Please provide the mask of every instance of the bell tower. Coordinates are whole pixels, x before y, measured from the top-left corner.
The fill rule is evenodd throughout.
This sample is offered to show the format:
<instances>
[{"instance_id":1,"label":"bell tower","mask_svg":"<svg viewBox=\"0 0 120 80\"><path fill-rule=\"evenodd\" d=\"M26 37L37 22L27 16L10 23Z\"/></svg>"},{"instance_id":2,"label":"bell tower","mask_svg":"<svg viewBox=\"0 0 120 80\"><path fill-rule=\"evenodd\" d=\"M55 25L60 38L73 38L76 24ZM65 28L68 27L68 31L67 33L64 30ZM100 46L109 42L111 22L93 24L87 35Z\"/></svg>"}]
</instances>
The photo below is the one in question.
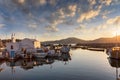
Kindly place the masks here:
<instances>
[{"instance_id":1,"label":"bell tower","mask_svg":"<svg viewBox=\"0 0 120 80\"><path fill-rule=\"evenodd\" d=\"M15 37L15 33L13 34L12 32L11 39L14 44L16 41Z\"/></svg>"}]
</instances>

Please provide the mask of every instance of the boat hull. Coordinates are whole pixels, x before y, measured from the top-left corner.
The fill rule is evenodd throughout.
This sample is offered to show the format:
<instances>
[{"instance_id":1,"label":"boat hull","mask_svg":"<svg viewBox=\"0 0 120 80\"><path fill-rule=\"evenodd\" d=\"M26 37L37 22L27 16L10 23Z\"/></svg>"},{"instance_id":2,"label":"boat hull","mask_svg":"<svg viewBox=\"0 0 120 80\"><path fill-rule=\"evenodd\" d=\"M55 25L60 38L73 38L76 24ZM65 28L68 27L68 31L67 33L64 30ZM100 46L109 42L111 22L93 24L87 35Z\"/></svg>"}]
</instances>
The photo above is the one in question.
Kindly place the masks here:
<instances>
[{"instance_id":1,"label":"boat hull","mask_svg":"<svg viewBox=\"0 0 120 80\"><path fill-rule=\"evenodd\" d=\"M37 58L45 58L47 55L47 53L33 53L33 56Z\"/></svg>"},{"instance_id":2,"label":"boat hull","mask_svg":"<svg viewBox=\"0 0 120 80\"><path fill-rule=\"evenodd\" d=\"M113 51L109 53L109 57L115 59L120 59L120 51Z\"/></svg>"}]
</instances>

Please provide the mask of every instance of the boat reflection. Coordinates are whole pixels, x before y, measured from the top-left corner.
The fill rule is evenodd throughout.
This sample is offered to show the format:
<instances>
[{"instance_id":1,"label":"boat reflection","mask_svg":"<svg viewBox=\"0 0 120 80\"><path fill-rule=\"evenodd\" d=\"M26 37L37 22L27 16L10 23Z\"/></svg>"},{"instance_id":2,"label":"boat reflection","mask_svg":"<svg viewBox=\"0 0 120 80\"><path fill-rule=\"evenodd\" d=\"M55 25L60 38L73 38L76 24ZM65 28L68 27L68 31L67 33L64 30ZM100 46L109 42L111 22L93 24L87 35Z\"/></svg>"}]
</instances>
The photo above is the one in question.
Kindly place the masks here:
<instances>
[{"instance_id":1,"label":"boat reflection","mask_svg":"<svg viewBox=\"0 0 120 80\"><path fill-rule=\"evenodd\" d=\"M120 80L119 67L120 69L120 60L114 59L109 57L108 60L111 67L116 68L116 80Z\"/></svg>"},{"instance_id":2,"label":"boat reflection","mask_svg":"<svg viewBox=\"0 0 120 80\"><path fill-rule=\"evenodd\" d=\"M3 60L1 60L0 63L0 71L1 73L4 69L2 66L5 61Z\"/></svg>"},{"instance_id":3,"label":"boat reflection","mask_svg":"<svg viewBox=\"0 0 120 80\"><path fill-rule=\"evenodd\" d=\"M16 80L15 77L15 73L17 72L15 72L17 68L18 67L26 71L29 70L34 69L34 67L46 65L50 65L50 70L53 66L51 65L56 61L61 61L65 63L63 64L67 64L68 61L71 60L71 55L69 54L63 54L59 57L51 57L41 58L27 59L12 60L1 60L0 63L0 72L1 72L5 69L1 67L4 65L8 67L10 67L12 78L12 80Z\"/></svg>"},{"instance_id":4,"label":"boat reflection","mask_svg":"<svg viewBox=\"0 0 120 80\"><path fill-rule=\"evenodd\" d=\"M11 67L12 70L14 67L19 67L25 70L33 69L33 68L37 66L47 65L51 64L50 65L54 63L56 61L61 61L65 63L63 64L67 64L68 61L71 60L71 55L69 54L63 54L59 57L53 57L39 58L30 59L26 59L12 60L9 61L7 60L0 61L0 63L1 67L4 62L6 65L6 66ZM1 71L3 68L0 68Z\"/></svg>"}]
</instances>

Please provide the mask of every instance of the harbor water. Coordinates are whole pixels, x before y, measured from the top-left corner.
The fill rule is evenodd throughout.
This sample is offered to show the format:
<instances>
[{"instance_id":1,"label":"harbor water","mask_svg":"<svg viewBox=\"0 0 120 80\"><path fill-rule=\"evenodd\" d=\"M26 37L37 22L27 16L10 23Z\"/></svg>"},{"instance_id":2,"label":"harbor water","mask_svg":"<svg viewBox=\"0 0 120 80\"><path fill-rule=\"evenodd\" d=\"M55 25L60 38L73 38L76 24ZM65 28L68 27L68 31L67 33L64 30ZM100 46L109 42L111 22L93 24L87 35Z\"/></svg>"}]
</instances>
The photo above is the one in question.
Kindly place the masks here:
<instances>
[{"instance_id":1,"label":"harbor water","mask_svg":"<svg viewBox=\"0 0 120 80\"><path fill-rule=\"evenodd\" d=\"M105 52L100 51L94 51L79 49L75 49L70 51L70 56L66 58L64 55L64 59L51 59L50 58L51 62L47 63L46 62L43 58L43 60L36 59L38 60L21 60L14 62L16 61L7 61L1 60L0 63L0 80L116 80L116 79L118 72L116 75L116 67L110 66L112 65L110 62L108 57Z\"/></svg>"}]
</instances>

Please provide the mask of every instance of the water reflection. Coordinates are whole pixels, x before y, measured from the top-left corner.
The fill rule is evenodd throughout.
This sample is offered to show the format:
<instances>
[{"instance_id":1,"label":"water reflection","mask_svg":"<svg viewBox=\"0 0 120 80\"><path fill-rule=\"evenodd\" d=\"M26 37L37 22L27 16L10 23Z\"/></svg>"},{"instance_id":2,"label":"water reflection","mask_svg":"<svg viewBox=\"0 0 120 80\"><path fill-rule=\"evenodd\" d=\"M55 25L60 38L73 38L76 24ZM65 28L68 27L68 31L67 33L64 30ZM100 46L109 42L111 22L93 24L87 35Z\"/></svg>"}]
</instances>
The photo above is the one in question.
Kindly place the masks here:
<instances>
[{"instance_id":1,"label":"water reflection","mask_svg":"<svg viewBox=\"0 0 120 80\"><path fill-rule=\"evenodd\" d=\"M115 80L115 70L110 66L109 61L107 58L107 56L105 53L105 52L92 51L80 49L75 49L77 50L71 50L72 55L68 54L64 54L60 57L48 57L41 59L42 58L29 59L25 59L13 61L8 61L6 60L0 61L0 68L1 70L0 75L0 79L3 80L39 80L55 80L53 79L62 80ZM71 59L72 56L72 61ZM111 63L111 60L110 62ZM116 70L116 67L115 68ZM7 76L9 77L6 77Z\"/></svg>"},{"instance_id":2,"label":"water reflection","mask_svg":"<svg viewBox=\"0 0 120 80\"><path fill-rule=\"evenodd\" d=\"M14 67L16 67L21 66L19 67L25 70L33 69L35 66L39 66L46 65L50 64L50 65L54 63L55 61L55 60L64 62L64 64L67 64L68 61L71 60L71 55L69 54L63 54L59 57L51 57L41 58L27 59L13 60L10 61L6 60L2 60L0 61L0 65L1 67L3 63L6 63L6 66L11 67L13 73L14 71L13 72ZM0 66L0 73L3 69L2 66L1 68Z\"/></svg>"},{"instance_id":3,"label":"water reflection","mask_svg":"<svg viewBox=\"0 0 120 80\"><path fill-rule=\"evenodd\" d=\"M116 68L116 80L120 80L119 67L120 69L120 60L114 59L112 58L108 58L109 63L111 67Z\"/></svg>"},{"instance_id":4,"label":"water reflection","mask_svg":"<svg viewBox=\"0 0 120 80\"><path fill-rule=\"evenodd\" d=\"M3 60L0 60L0 71L1 73L4 69L3 67L2 69L2 64L6 61Z\"/></svg>"},{"instance_id":5,"label":"water reflection","mask_svg":"<svg viewBox=\"0 0 120 80\"><path fill-rule=\"evenodd\" d=\"M16 73L18 73L17 70L19 68L15 68L18 67L23 70L25 71L28 70L26 71L33 69L35 67L46 65L50 65L50 69L52 69L52 64L58 61L60 61L65 62L62 64L67 64L68 61L71 60L71 55L69 54L62 54L62 56L58 57L51 57L41 58L27 59L13 60L10 61L6 60L1 60L0 63L0 72L1 72L6 69L8 69L9 66L10 69L8 70L12 70L10 72L11 76L11 80L16 80L15 76L16 78ZM3 65L7 66L5 67L7 68L3 68Z\"/></svg>"}]
</instances>

